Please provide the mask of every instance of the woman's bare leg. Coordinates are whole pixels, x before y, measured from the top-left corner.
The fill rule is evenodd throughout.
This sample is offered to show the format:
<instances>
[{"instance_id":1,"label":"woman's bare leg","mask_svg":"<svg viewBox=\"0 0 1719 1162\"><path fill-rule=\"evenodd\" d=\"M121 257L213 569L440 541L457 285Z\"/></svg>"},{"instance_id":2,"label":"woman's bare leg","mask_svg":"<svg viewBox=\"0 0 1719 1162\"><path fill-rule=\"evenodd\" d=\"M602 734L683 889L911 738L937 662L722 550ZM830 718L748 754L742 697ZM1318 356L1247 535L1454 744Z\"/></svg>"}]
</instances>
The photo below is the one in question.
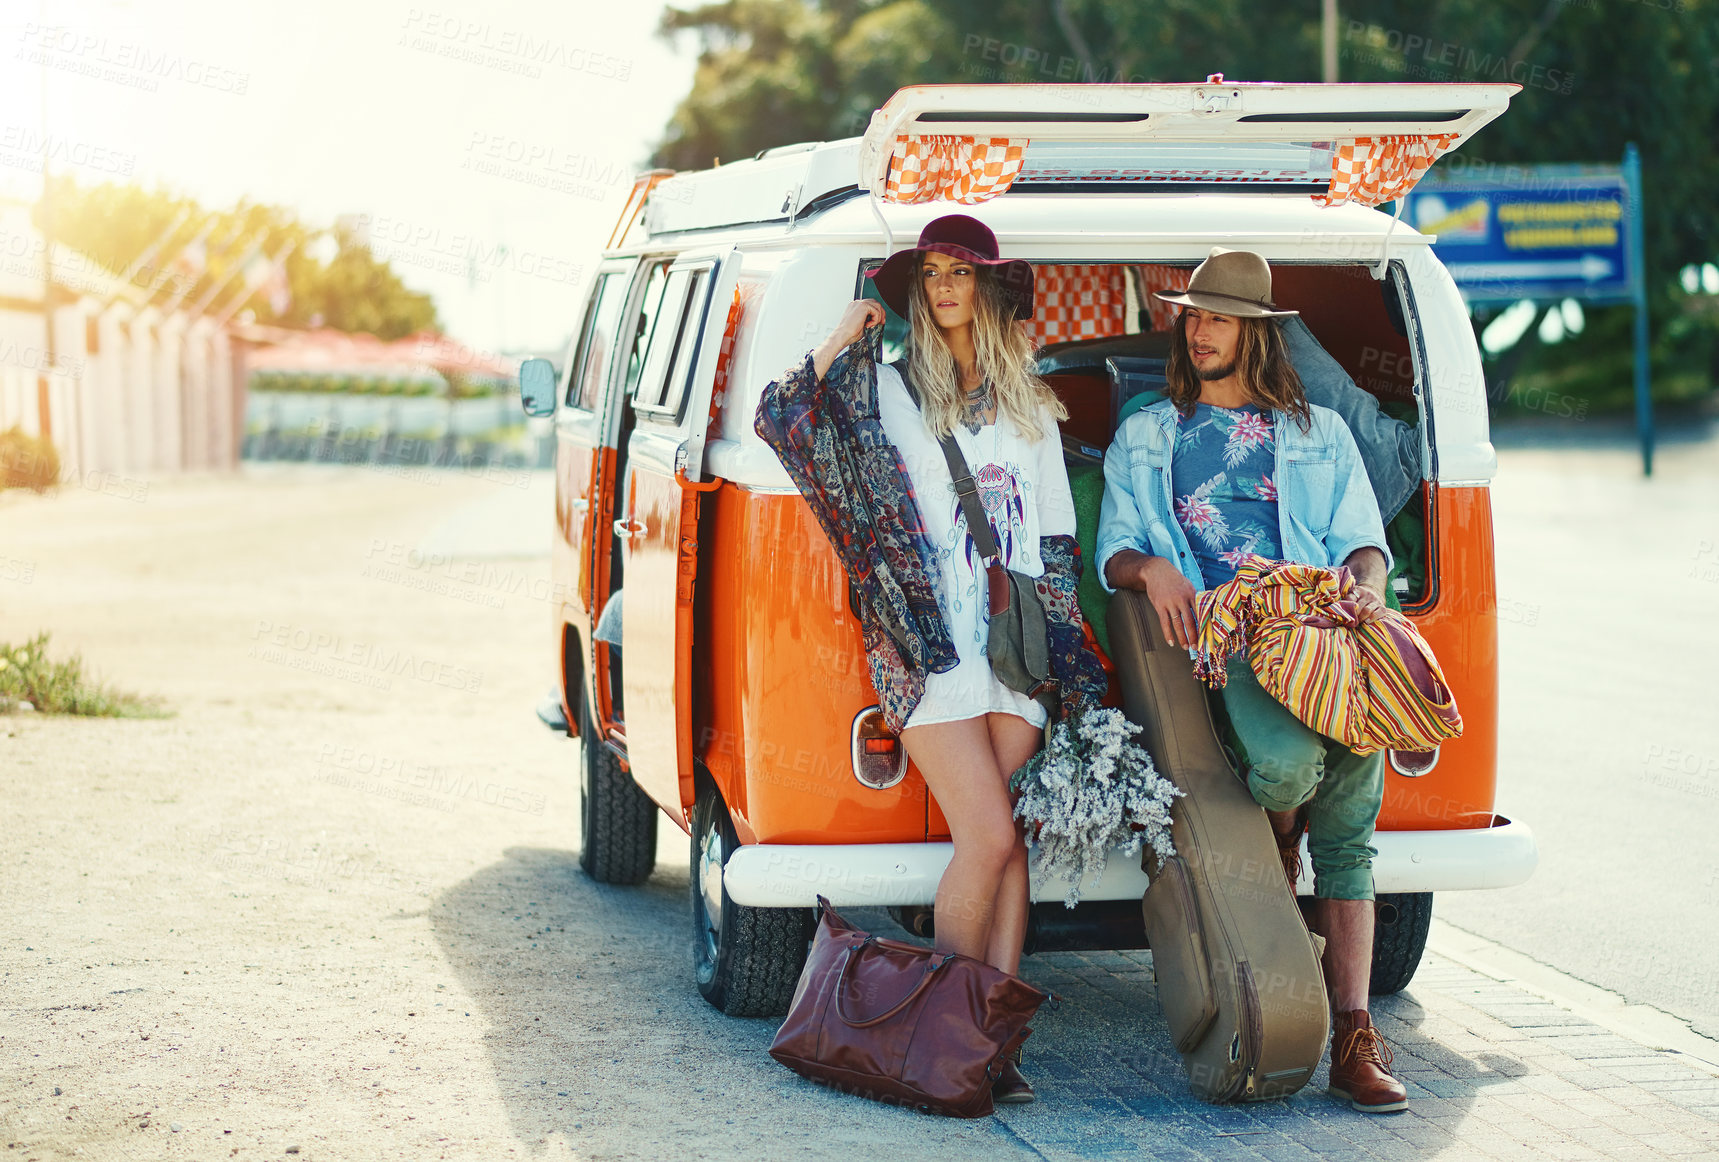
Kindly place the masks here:
<instances>
[{"instance_id":1,"label":"woman's bare leg","mask_svg":"<svg viewBox=\"0 0 1719 1162\"><path fill-rule=\"evenodd\" d=\"M985 717L907 728L900 738L949 822L954 852L936 893L936 948L986 960L999 888L1018 842L1012 818L1012 806L993 749Z\"/></svg>"},{"instance_id":2,"label":"woman's bare leg","mask_svg":"<svg viewBox=\"0 0 1719 1162\"><path fill-rule=\"evenodd\" d=\"M1014 829L1014 845L999 888L985 960L991 965L1010 974L1017 974L1027 927L1029 904L1028 852L1024 840L1024 826L1016 822ZM1043 739L1042 730L1016 715L992 712L987 718L992 749L1006 793L1009 778L1039 749Z\"/></svg>"}]
</instances>

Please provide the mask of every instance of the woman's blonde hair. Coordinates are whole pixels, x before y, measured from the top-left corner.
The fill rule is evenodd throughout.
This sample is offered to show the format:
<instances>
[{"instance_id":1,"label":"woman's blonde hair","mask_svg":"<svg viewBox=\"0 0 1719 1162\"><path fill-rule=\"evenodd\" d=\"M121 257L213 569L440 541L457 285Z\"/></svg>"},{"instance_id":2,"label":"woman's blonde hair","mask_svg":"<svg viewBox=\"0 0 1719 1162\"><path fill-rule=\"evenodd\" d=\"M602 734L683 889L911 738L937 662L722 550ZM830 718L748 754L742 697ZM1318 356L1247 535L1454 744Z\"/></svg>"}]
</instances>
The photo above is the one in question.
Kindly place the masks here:
<instances>
[{"instance_id":1,"label":"woman's blonde hair","mask_svg":"<svg viewBox=\"0 0 1719 1162\"><path fill-rule=\"evenodd\" d=\"M975 264L975 291L972 330L978 369L993 385L1000 417L1007 416L1026 439L1036 442L1046 434L1041 427L1038 406L1044 403L1058 422L1067 418L1067 410L1034 370L1034 350L1025 330L1014 320L1014 305L991 270ZM939 439L951 433L960 419L965 397L956 360L930 310L921 266L915 266L909 291L908 367L928 429Z\"/></svg>"}]
</instances>

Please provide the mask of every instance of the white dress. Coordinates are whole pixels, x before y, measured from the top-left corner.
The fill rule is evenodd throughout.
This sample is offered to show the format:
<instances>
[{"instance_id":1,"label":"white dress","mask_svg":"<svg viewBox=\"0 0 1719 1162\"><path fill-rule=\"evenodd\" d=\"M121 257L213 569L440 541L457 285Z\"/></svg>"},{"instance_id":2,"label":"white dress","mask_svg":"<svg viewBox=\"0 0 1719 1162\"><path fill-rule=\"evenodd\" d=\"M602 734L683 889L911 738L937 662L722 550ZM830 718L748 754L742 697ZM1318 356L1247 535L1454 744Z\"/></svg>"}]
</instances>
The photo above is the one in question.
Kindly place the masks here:
<instances>
[{"instance_id":1,"label":"white dress","mask_svg":"<svg viewBox=\"0 0 1719 1162\"><path fill-rule=\"evenodd\" d=\"M952 670L927 675L925 694L905 723L909 727L969 719L994 712L1011 713L1042 727L1047 715L1041 704L1006 687L992 672L987 654L988 612L981 558L969 534L943 453L893 366L878 366L879 414L886 434L899 451L911 481L931 544L941 563L944 606L960 663ZM958 424L955 439L978 485L979 495L1006 567L1034 578L1045 572L1038 547L1041 536L1075 535L1076 521L1057 425L1047 408L1040 406L1041 437L1036 443L1025 438L1005 416L974 433Z\"/></svg>"}]
</instances>

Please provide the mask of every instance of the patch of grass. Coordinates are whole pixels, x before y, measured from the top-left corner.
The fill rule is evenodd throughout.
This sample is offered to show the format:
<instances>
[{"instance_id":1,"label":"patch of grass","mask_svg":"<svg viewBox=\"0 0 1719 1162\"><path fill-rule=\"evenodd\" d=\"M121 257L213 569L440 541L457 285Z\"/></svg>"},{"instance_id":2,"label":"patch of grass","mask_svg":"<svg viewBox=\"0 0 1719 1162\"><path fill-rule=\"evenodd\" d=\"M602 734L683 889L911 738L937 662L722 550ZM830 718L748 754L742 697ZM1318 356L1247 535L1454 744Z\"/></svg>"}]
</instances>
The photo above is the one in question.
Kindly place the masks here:
<instances>
[{"instance_id":1,"label":"patch of grass","mask_svg":"<svg viewBox=\"0 0 1719 1162\"><path fill-rule=\"evenodd\" d=\"M114 689L85 674L82 657L76 653L61 661L50 661L46 653L50 634L42 632L20 646L0 641L0 713L19 711L22 703L29 703L37 712L104 717L167 717L170 713L158 698L139 696Z\"/></svg>"},{"instance_id":2,"label":"patch of grass","mask_svg":"<svg viewBox=\"0 0 1719 1162\"><path fill-rule=\"evenodd\" d=\"M0 432L0 488L21 487L40 493L57 483L60 473L60 464L57 452L51 442L25 434L19 426Z\"/></svg>"}]
</instances>

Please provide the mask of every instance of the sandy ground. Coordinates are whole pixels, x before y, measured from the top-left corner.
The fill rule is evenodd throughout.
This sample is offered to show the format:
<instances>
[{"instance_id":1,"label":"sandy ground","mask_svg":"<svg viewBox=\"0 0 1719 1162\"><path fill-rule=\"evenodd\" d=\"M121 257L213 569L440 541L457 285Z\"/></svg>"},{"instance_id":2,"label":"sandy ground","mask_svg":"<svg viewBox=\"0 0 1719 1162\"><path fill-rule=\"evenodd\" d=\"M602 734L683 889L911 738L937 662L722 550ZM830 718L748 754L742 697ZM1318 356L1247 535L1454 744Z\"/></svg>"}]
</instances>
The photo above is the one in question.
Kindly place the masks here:
<instances>
[{"instance_id":1,"label":"sandy ground","mask_svg":"<svg viewBox=\"0 0 1719 1162\"><path fill-rule=\"evenodd\" d=\"M0 842L0 1131L11 1158L350 1158L654 1157L741 1153L763 1123L796 1142L800 1082L765 1056L774 1023L725 1019L690 987L685 836L664 820L658 875L639 890L599 887L577 871L576 745L538 725L530 710L553 676L545 553L552 490L547 474L386 474L363 469L261 466L235 479L158 481L130 499L93 490L0 499L1 641L51 628L54 651L77 649L116 685L163 696L177 713L165 720L80 720L23 714L0 718L7 810ZM847 1124L821 1129L815 1154L922 1141L930 1122L850 1101ZM992 1139L994 1128L946 1124L935 1133L945 1144Z\"/></svg>"}]
</instances>

